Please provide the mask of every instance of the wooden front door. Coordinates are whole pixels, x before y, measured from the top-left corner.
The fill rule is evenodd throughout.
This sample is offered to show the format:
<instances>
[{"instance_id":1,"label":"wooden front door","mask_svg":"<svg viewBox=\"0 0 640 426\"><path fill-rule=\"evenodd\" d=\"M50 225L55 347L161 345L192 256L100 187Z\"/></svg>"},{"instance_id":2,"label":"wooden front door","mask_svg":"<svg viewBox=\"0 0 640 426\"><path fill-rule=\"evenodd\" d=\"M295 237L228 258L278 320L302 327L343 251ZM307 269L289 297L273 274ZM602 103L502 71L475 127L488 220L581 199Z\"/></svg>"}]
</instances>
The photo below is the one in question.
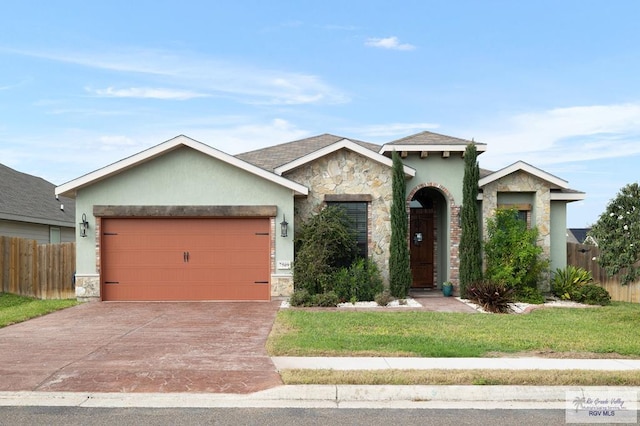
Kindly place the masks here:
<instances>
[{"instance_id":1,"label":"wooden front door","mask_svg":"<svg viewBox=\"0 0 640 426\"><path fill-rule=\"evenodd\" d=\"M434 288L434 214L432 209L416 208L411 210L410 217L410 261L412 273L412 288Z\"/></svg>"}]
</instances>

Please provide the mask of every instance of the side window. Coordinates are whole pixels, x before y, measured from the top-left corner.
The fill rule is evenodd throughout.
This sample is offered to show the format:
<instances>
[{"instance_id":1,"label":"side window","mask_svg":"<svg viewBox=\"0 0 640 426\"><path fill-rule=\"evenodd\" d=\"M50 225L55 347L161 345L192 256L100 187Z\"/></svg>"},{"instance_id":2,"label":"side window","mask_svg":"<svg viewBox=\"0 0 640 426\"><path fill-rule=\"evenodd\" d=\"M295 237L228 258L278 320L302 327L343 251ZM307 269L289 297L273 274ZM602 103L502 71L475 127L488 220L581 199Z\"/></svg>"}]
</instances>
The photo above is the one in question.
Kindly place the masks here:
<instances>
[{"instance_id":1,"label":"side window","mask_svg":"<svg viewBox=\"0 0 640 426\"><path fill-rule=\"evenodd\" d=\"M50 236L49 243L56 244L61 242L61 232L60 228L54 227L50 227Z\"/></svg>"},{"instance_id":2,"label":"side window","mask_svg":"<svg viewBox=\"0 0 640 426\"><path fill-rule=\"evenodd\" d=\"M347 216L351 221L353 228L356 232L359 255L364 258L368 257L368 202L327 202L327 205L335 206L343 208Z\"/></svg>"}]
</instances>

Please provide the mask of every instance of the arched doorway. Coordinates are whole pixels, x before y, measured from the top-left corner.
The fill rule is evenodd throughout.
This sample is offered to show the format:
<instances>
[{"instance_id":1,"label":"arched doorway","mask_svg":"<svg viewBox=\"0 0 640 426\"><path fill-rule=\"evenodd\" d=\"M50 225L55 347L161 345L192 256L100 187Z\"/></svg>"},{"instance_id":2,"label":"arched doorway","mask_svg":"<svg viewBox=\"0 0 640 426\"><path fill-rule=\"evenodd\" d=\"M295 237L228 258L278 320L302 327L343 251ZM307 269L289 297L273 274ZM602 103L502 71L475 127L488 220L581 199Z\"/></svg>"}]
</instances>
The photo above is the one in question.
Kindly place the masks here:
<instances>
[{"instance_id":1,"label":"arched doorway","mask_svg":"<svg viewBox=\"0 0 640 426\"><path fill-rule=\"evenodd\" d=\"M447 279L447 237L448 228L447 201L443 195L436 187L423 187L415 192L410 201L409 229L410 235L410 260L412 275L412 289L429 289L436 288L439 284Z\"/></svg>"}]
</instances>

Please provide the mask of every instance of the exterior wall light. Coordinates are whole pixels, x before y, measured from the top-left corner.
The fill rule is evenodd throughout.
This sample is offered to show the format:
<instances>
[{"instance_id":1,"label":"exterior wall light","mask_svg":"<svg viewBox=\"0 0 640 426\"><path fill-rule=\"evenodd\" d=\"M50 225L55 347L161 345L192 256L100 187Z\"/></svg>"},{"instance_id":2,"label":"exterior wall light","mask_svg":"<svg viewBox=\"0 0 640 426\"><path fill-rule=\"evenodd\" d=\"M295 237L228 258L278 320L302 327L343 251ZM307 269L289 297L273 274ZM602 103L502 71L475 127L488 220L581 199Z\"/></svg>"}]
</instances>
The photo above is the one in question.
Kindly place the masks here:
<instances>
[{"instance_id":1,"label":"exterior wall light","mask_svg":"<svg viewBox=\"0 0 640 426\"><path fill-rule=\"evenodd\" d=\"M82 220L79 224L79 232L81 237L85 237L87 236L86 232L89 227L89 224L87 220L86 215L84 212L82 215Z\"/></svg>"},{"instance_id":2,"label":"exterior wall light","mask_svg":"<svg viewBox=\"0 0 640 426\"><path fill-rule=\"evenodd\" d=\"M281 228L281 237L287 237L288 233L288 221L287 223L284 213L283 215L283 220L280 224Z\"/></svg>"}]
</instances>

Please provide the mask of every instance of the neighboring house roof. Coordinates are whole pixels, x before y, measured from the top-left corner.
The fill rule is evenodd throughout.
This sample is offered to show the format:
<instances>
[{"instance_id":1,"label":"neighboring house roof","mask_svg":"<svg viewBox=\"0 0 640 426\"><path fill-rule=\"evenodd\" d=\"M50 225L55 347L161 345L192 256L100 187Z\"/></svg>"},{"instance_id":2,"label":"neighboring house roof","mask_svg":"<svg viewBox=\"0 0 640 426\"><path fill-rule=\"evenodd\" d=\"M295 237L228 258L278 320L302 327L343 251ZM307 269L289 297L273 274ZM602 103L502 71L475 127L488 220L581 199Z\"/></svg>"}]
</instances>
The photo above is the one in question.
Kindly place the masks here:
<instances>
[{"instance_id":1,"label":"neighboring house roof","mask_svg":"<svg viewBox=\"0 0 640 426\"><path fill-rule=\"evenodd\" d=\"M75 201L65 197L61 197L57 200L55 194L55 185L39 177L20 172L0 164L0 219L66 227L75 227Z\"/></svg>"},{"instance_id":2,"label":"neighboring house roof","mask_svg":"<svg viewBox=\"0 0 640 426\"><path fill-rule=\"evenodd\" d=\"M474 143L479 154L486 150L486 144L478 143L474 141L457 138L427 131L402 138L385 144L379 151L382 154L394 151L412 151L437 152L441 151L445 152L464 152L466 148L470 143Z\"/></svg>"},{"instance_id":3,"label":"neighboring house roof","mask_svg":"<svg viewBox=\"0 0 640 426\"><path fill-rule=\"evenodd\" d=\"M568 187L568 182L551 174L522 161L519 161L504 168L492 173L488 174L480 179L478 183L481 188L510 174L520 171L525 172L534 176L551 184L551 200L579 201L585 199L585 193L579 191L573 190Z\"/></svg>"},{"instance_id":4,"label":"neighboring house roof","mask_svg":"<svg viewBox=\"0 0 640 426\"><path fill-rule=\"evenodd\" d=\"M308 195L308 188L236 157L230 155L183 135L174 138L117 162L75 179L56 188L56 193L74 198L77 190L151 160L181 147L188 147L265 179L292 190L298 195Z\"/></svg>"},{"instance_id":5,"label":"neighboring house roof","mask_svg":"<svg viewBox=\"0 0 640 426\"><path fill-rule=\"evenodd\" d=\"M320 135L264 148L236 155L237 158L255 165L268 171L273 171L277 168L295 161L310 154L342 140L347 139L343 137L329 134ZM371 151L376 152L380 149L379 145L373 144L352 139L348 139L352 142Z\"/></svg>"},{"instance_id":6,"label":"neighboring house roof","mask_svg":"<svg viewBox=\"0 0 640 426\"><path fill-rule=\"evenodd\" d=\"M568 228L567 231L567 242L570 243L589 244L597 246L597 242L590 234L591 228Z\"/></svg>"},{"instance_id":7,"label":"neighboring house roof","mask_svg":"<svg viewBox=\"0 0 640 426\"><path fill-rule=\"evenodd\" d=\"M577 243L581 244L586 240L587 234L590 230L590 228L568 228L567 231L567 238L568 242Z\"/></svg>"}]
</instances>

